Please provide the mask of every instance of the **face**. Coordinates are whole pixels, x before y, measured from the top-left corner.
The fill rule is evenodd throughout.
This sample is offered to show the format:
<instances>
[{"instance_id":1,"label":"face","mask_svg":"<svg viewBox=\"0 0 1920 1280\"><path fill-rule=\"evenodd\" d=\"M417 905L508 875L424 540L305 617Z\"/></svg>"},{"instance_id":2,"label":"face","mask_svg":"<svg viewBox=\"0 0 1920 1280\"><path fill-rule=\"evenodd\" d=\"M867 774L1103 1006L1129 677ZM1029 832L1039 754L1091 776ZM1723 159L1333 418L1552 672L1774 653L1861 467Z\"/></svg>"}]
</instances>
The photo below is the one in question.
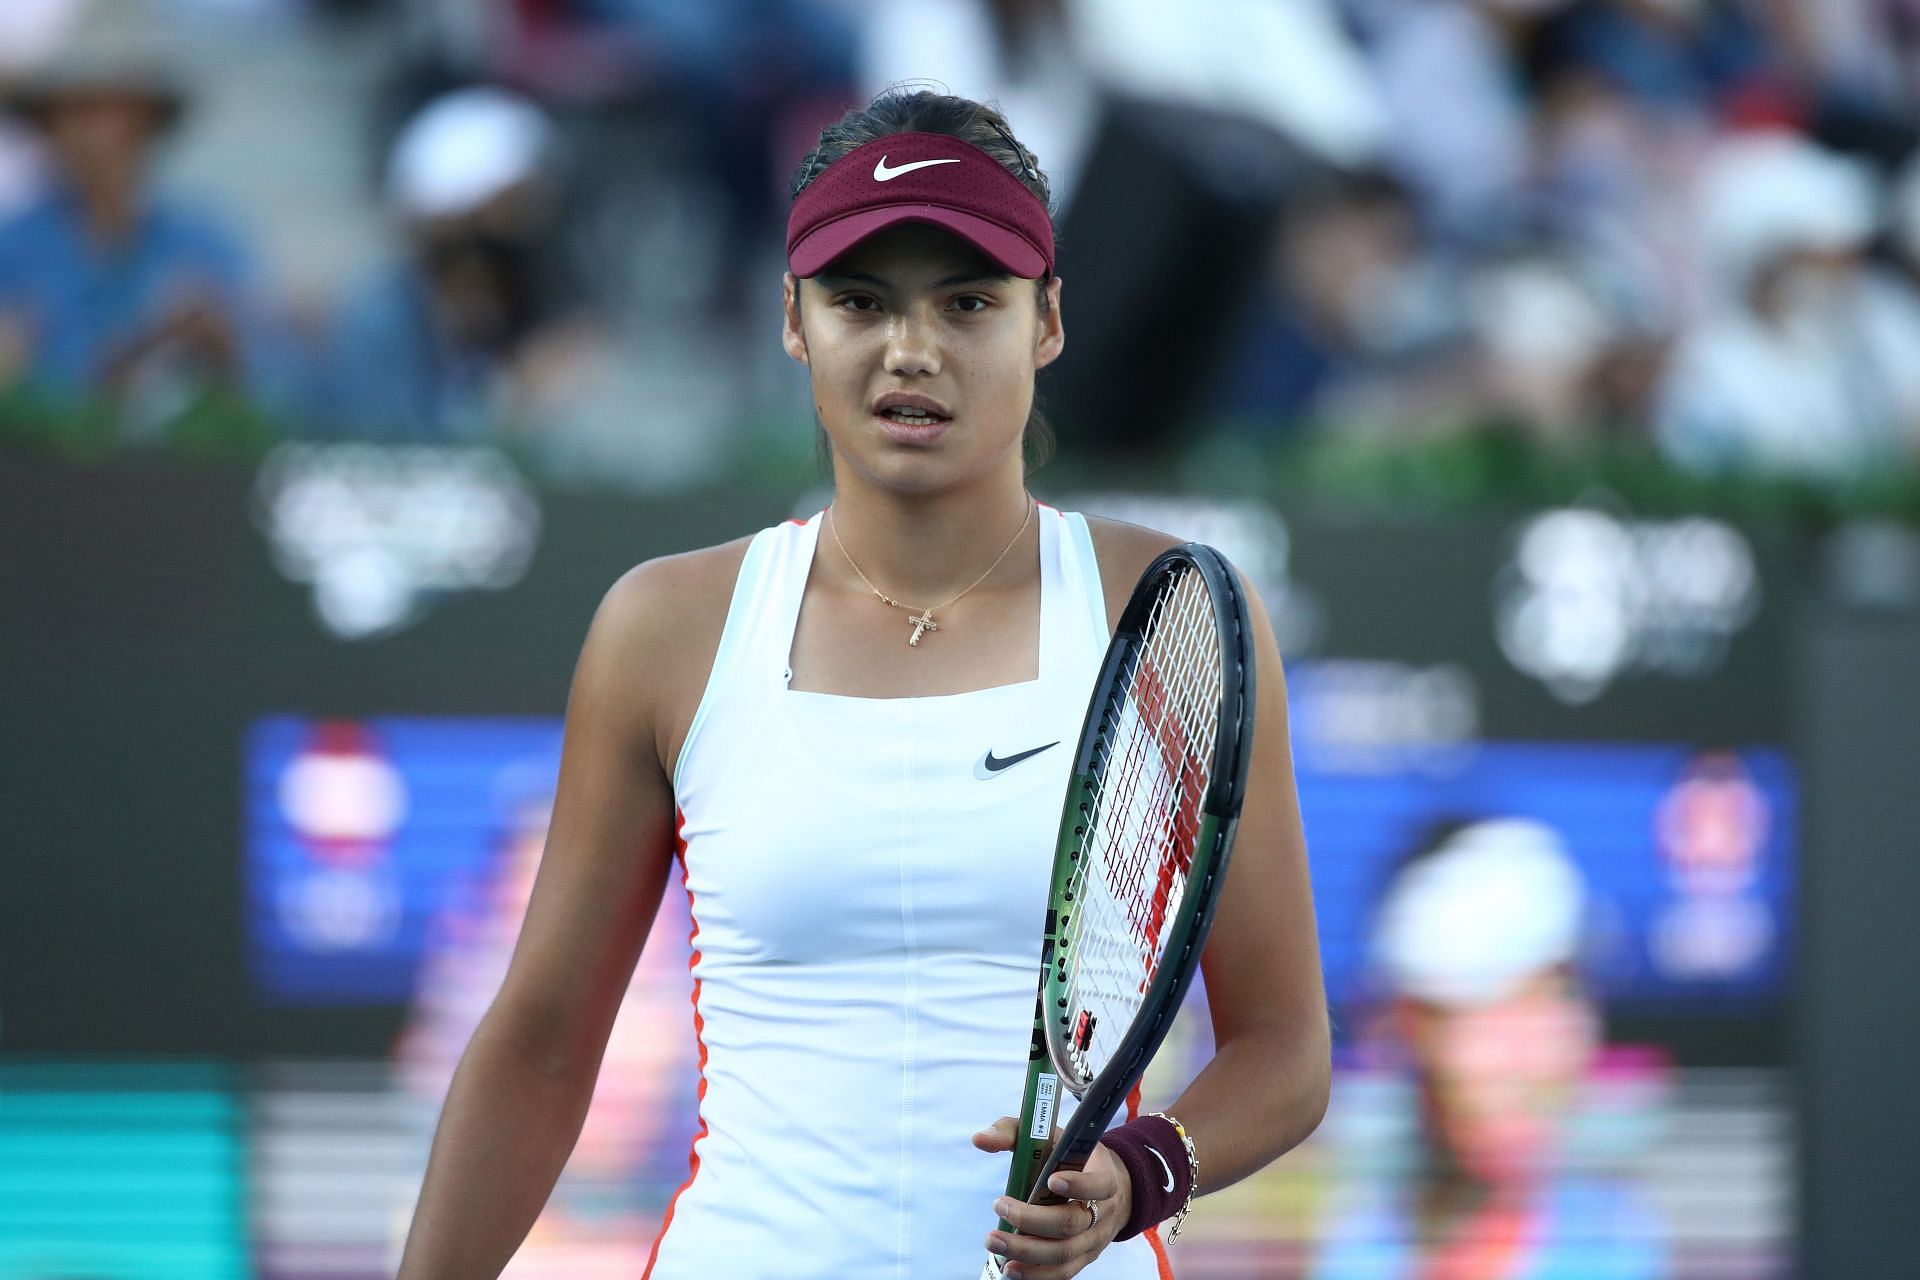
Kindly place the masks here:
<instances>
[{"instance_id":1,"label":"face","mask_svg":"<svg viewBox=\"0 0 1920 1280\"><path fill-rule=\"evenodd\" d=\"M809 280L786 279L785 350L810 370L816 412L834 450L836 466L850 468L869 482L900 491L934 492L1022 469L1021 440L1032 402L1035 373L1058 356L1063 346L1059 280L1049 281L1043 310L1035 280L1008 276L964 241L927 224L902 224L870 238Z\"/></svg>"},{"instance_id":2,"label":"face","mask_svg":"<svg viewBox=\"0 0 1920 1280\"><path fill-rule=\"evenodd\" d=\"M1525 1184L1542 1174L1567 1109L1596 1047L1597 1031L1593 1010L1561 971L1541 975L1507 998L1485 1006L1448 1007L1403 998L1394 1011L1397 1029L1415 1064L1429 1135L1443 1147L1450 1164L1490 1186Z\"/></svg>"},{"instance_id":3,"label":"face","mask_svg":"<svg viewBox=\"0 0 1920 1280\"><path fill-rule=\"evenodd\" d=\"M50 143L65 169L83 184L126 179L138 174L161 126L162 114L156 105L137 94L103 91L75 94L55 100L44 113L44 128Z\"/></svg>"}]
</instances>

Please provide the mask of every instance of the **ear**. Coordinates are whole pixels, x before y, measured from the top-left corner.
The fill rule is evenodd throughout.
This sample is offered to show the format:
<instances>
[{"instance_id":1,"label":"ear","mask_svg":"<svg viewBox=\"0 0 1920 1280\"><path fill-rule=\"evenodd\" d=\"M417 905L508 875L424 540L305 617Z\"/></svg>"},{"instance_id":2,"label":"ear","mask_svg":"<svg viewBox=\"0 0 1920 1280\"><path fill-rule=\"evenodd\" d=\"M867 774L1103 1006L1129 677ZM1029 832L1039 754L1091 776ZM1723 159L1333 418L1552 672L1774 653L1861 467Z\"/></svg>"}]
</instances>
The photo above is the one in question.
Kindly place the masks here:
<instances>
[{"instance_id":1,"label":"ear","mask_svg":"<svg viewBox=\"0 0 1920 1280\"><path fill-rule=\"evenodd\" d=\"M1064 347L1064 331L1061 305L1062 293L1062 280L1057 275L1048 281L1046 289L1050 305L1038 318L1039 322L1035 350L1035 369L1043 368L1059 357Z\"/></svg>"},{"instance_id":2,"label":"ear","mask_svg":"<svg viewBox=\"0 0 1920 1280\"><path fill-rule=\"evenodd\" d=\"M784 274L783 294L784 302L783 347L790 356L803 365L810 365L806 342L801 322L799 291L801 284L790 271Z\"/></svg>"}]
</instances>

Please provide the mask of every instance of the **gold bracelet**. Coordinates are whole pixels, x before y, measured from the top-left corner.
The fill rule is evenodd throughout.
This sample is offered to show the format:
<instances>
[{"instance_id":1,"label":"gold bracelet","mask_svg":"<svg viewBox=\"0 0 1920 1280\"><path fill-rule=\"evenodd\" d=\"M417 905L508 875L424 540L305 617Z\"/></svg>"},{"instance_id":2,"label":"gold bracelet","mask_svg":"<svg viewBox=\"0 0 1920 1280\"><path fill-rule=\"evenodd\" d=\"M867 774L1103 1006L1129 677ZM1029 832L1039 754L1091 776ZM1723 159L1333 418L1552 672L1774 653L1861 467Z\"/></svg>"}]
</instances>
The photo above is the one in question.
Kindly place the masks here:
<instances>
[{"instance_id":1,"label":"gold bracelet","mask_svg":"<svg viewBox=\"0 0 1920 1280\"><path fill-rule=\"evenodd\" d=\"M1191 1209L1194 1196L1198 1193L1199 1162L1193 1141L1179 1120L1165 1112L1154 1112L1147 1114L1163 1119L1173 1126L1183 1145L1187 1156L1190 1174L1189 1190L1185 1201L1173 1217L1167 1240L1169 1244L1177 1240L1183 1224Z\"/></svg>"}]
</instances>

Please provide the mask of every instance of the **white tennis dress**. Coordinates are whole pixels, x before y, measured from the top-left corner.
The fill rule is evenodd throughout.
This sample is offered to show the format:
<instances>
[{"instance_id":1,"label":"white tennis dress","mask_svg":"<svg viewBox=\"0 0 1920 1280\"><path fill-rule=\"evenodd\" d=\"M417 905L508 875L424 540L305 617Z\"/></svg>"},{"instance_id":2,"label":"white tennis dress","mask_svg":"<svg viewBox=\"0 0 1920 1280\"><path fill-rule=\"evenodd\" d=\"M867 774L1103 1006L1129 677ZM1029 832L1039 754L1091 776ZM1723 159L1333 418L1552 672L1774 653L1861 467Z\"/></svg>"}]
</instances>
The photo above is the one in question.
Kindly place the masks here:
<instances>
[{"instance_id":1,"label":"white tennis dress","mask_svg":"<svg viewBox=\"0 0 1920 1280\"><path fill-rule=\"evenodd\" d=\"M693 923L695 1028L701 1053L700 1130L647 1272L648 1279L976 1280L1011 1157L975 1150L970 1135L1018 1106L1026 1065L1050 864L1072 752L1109 634L1097 565L1084 517L1039 507L1042 598L1037 680L952 695L878 700L789 689L789 652L822 518L784 524L756 535L741 568L712 671L675 770L679 840ZM1170 1277L1155 1233L1112 1245L1082 1274L1094 1280Z\"/></svg>"}]
</instances>

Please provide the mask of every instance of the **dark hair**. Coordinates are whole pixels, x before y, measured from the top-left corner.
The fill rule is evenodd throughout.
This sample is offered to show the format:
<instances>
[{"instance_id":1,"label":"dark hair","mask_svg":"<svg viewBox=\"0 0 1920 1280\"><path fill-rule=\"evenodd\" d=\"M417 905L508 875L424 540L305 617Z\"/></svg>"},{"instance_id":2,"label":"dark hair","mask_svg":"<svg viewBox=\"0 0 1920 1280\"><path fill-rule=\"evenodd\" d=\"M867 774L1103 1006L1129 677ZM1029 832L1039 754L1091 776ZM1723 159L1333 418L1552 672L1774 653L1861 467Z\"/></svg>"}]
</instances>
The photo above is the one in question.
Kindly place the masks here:
<instances>
[{"instance_id":1,"label":"dark hair","mask_svg":"<svg viewBox=\"0 0 1920 1280\"><path fill-rule=\"evenodd\" d=\"M1050 185L1034 154L1016 139L998 107L953 95L900 87L884 90L866 107L853 109L822 131L817 146L794 170L789 197L796 200L820 173L840 159L868 143L896 134L927 133L951 136L979 148L1015 177L1053 214ZM1036 394L1023 435L1023 448L1029 469L1038 469L1053 455L1055 438ZM1044 313L1051 307L1045 275L1036 284L1039 309Z\"/></svg>"}]
</instances>

